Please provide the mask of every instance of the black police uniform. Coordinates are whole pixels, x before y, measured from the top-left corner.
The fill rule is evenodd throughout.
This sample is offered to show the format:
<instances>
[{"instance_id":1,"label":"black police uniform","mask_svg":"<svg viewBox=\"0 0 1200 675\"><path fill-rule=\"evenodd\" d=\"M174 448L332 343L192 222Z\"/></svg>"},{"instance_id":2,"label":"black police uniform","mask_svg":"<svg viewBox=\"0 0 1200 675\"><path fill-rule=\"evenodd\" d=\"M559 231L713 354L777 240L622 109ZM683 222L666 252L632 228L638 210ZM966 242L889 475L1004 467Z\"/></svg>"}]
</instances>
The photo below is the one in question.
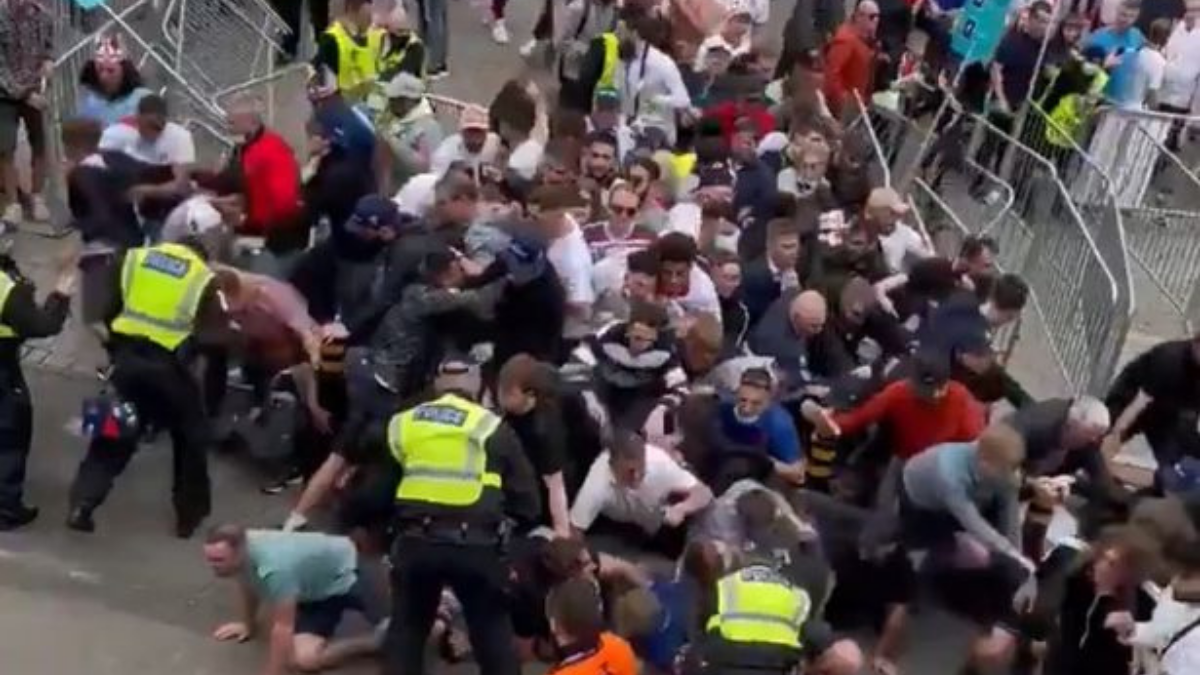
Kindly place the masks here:
<instances>
[{"instance_id":1,"label":"black police uniform","mask_svg":"<svg viewBox=\"0 0 1200 675\"><path fill-rule=\"evenodd\" d=\"M473 650L483 675L517 675L521 670L513 646L513 634L507 598L506 519L530 525L540 516L539 492L533 469L512 429L503 421L485 441L486 472L500 475L502 488L484 487L480 499L467 507L455 507L415 501L397 500L392 553L392 618L385 648L385 675L419 675L424 672L425 647L443 589L449 587L461 602Z\"/></svg>"},{"instance_id":2,"label":"black police uniform","mask_svg":"<svg viewBox=\"0 0 1200 675\"><path fill-rule=\"evenodd\" d=\"M133 404L141 422L169 432L173 447L173 503L176 514L176 536L188 539L211 511L211 491L207 463L209 421L200 384L193 371L197 348L196 328L223 326L225 312L214 284L210 282L201 294L192 334L172 352L148 339L113 333L107 345L112 366L110 382L121 399ZM98 437L91 441L70 489L68 527L76 531L91 532L95 529L93 513L106 499L117 476L123 472L138 447L137 439ZM109 326L120 313L123 258L114 265L112 305L105 314Z\"/></svg>"},{"instance_id":3,"label":"black police uniform","mask_svg":"<svg viewBox=\"0 0 1200 675\"><path fill-rule=\"evenodd\" d=\"M32 404L20 363L20 348L23 340L47 337L60 332L69 310L70 298L56 291L50 293L40 307L36 304L33 285L22 276L12 259L3 255L0 259L0 271L13 285L0 309L0 324L16 335L0 336L0 530L10 530L27 524L36 518L38 510L24 504L23 493L27 461L33 433Z\"/></svg>"}]
</instances>

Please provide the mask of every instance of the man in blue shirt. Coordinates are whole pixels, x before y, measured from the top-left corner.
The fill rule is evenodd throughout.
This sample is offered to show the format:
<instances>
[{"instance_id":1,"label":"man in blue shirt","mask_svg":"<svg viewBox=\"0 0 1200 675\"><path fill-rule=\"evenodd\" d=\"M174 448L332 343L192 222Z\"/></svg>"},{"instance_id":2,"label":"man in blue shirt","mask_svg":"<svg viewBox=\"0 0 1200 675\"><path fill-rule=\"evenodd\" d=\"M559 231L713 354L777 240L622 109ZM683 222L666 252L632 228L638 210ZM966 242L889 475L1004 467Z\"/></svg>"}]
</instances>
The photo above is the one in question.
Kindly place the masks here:
<instances>
[{"instance_id":1,"label":"man in blue shirt","mask_svg":"<svg viewBox=\"0 0 1200 675\"><path fill-rule=\"evenodd\" d=\"M1104 64L1110 75L1110 79L1104 93L1108 100L1118 105L1129 103L1129 98L1132 94L1131 85L1134 79L1137 60L1134 55L1144 46L1146 41L1144 35L1135 25L1139 17L1141 6L1140 0L1123 0L1115 20L1111 25L1092 34L1085 47L1096 47L1104 51L1106 59Z\"/></svg>"},{"instance_id":2,"label":"man in blue shirt","mask_svg":"<svg viewBox=\"0 0 1200 675\"><path fill-rule=\"evenodd\" d=\"M731 456L760 457L768 461L773 473L789 483L799 484L803 481L804 469L800 451L800 442L792 416L774 399L775 383L771 374L766 368L749 368L741 374L735 398L720 401L716 422L718 427L713 441L715 466L720 466L719 476L730 481L720 485L725 486L737 478L766 476L735 475L727 470L726 460ZM714 490L719 494L720 490L714 485Z\"/></svg>"}]
</instances>

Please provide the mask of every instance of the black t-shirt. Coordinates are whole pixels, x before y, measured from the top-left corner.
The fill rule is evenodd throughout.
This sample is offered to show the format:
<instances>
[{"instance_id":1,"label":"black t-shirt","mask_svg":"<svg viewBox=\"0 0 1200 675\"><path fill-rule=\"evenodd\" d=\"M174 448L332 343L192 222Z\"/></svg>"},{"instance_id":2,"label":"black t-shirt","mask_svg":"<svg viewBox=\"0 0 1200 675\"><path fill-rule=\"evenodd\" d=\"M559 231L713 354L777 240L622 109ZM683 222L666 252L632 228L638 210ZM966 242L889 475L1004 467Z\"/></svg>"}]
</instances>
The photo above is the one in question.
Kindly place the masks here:
<instances>
[{"instance_id":1,"label":"black t-shirt","mask_svg":"<svg viewBox=\"0 0 1200 675\"><path fill-rule=\"evenodd\" d=\"M1042 49L1042 41L1034 38L1024 31L1017 29L1009 32L1000 43L994 61L1000 66L1003 80L1003 90L1008 103L1013 106L1019 106L1024 100L1033 81Z\"/></svg>"},{"instance_id":2,"label":"black t-shirt","mask_svg":"<svg viewBox=\"0 0 1200 675\"><path fill-rule=\"evenodd\" d=\"M1153 398L1153 403L1143 415L1138 426L1160 422L1169 422L1183 411L1192 412L1200 411L1200 368L1190 340L1179 340L1159 344L1136 358L1121 371L1109 391L1106 402L1115 419L1133 400L1140 389Z\"/></svg>"}]
</instances>

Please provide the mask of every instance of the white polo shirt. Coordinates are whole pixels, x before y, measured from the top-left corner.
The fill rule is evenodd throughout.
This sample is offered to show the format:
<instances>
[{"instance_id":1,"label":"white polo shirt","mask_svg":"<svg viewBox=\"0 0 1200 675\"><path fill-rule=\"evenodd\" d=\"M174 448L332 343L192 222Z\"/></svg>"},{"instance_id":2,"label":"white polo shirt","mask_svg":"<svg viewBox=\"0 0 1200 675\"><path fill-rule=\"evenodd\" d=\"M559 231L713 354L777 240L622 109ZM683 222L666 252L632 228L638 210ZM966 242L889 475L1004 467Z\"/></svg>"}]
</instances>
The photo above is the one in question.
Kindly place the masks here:
<instances>
[{"instance_id":1,"label":"white polo shirt","mask_svg":"<svg viewBox=\"0 0 1200 675\"><path fill-rule=\"evenodd\" d=\"M661 526L662 514L671 496L681 497L699 483L698 479L677 463L668 452L652 444L646 444L646 469L644 479L635 489L617 486L610 467L609 451L602 452L592 464L570 510L570 521L573 527L585 532L600 514L614 521L634 524L652 534Z\"/></svg>"}]
</instances>

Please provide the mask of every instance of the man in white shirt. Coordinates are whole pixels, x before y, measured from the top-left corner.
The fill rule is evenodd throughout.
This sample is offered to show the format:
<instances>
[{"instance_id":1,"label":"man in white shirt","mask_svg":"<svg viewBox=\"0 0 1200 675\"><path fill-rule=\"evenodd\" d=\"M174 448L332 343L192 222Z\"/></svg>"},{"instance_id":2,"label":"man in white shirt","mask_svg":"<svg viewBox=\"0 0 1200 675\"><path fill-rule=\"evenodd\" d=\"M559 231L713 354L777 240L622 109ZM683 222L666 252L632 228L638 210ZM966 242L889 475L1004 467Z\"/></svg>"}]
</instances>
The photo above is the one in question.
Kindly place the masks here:
<instances>
[{"instance_id":1,"label":"man in white shirt","mask_svg":"<svg viewBox=\"0 0 1200 675\"><path fill-rule=\"evenodd\" d=\"M1197 95L1200 84L1200 24L1200 0L1189 0L1184 19L1176 24L1163 52L1167 62L1158 96L1158 110L1172 114L1188 115L1195 111L1200 112L1200 99ZM1179 133L1184 125L1180 124L1174 126L1167 147L1178 150Z\"/></svg>"},{"instance_id":2,"label":"man in white shirt","mask_svg":"<svg viewBox=\"0 0 1200 675\"><path fill-rule=\"evenodd\" d=\"M661 129L670 144L675 142L675 113L691 109L691 100L678 67L672 58L651 44L649 38L663 25L661 21L648 17L639 17L632 28L625 26L620 27L619 60L615 80L621 99L622 113L636 131L652 128Z\"/></svg>"},{"instance_id":3,"label":"man in white shirt","mask_svg":"<svg viewBox=\"0 0 1200 675\"><path fill-rule=\"evenodd\" d=\"M109 126L104 132L99 143L99 150L116 151L147 164L164 168L163 177L151 180L151 184L140 184L131 191L131 200L136 204L150 238L156 241L162 221L179 200L191 191L190 173L196 161L196 153L192 134L184 127L168 120L167 102L162 97L151 94L139 100L136 116Z\"/></svg>"},{"instance_id":4,"label":"man in white shirt","mask_svg":"<svg viewBox=\"0 0 1200 675\"><path fill-rule=\"evenodd\" d=\"M445 139L434 152L431 162L431 171L440 176L455 162L464 162L476 175L481 164L495 162L501 148L501 141L498 135L490 131L490 120L487 110L477 105L471 105L463 110L459 122L459 132Z\"/></svg>"},{"instance_id":5,"label":"man in white shirt","mask_svg":"<svg viewBox=\"0 0 1200 675\"><path fill-rule=\"evenodd\" d=\"M665 450L649 444L639 435L627 430L615 429L606 450L593 462L570 510L571 526L580 532L587 531L601 515L612 521L634 525L648 535L656 535L664 528L673 530L682 526L689 517L706 507L714 499L711 490L685 469Z\"/></svg>"},{"instance_id":6,"label":"man in white shirt","mask_svg":"<svg viewBox=\"0 0 1200 675\"><path fill-rule=\"evenodd\" d=\"M887 266L894 273L905 273L912 262L932 255L932 249L928 242L915 230L901 221L910 211L908 204L894 189L885 187L872 190L864 210L864 215L878 236Z\"/></svg>"},{"instance_id":7,"label":"man in white shirt","mask_svg":"<svg viewBox=\"0 0 1200 675\"><path fill-rule=\"evenodd\" d=\"M587 205L575 185L545 185L536 189L530 197L530 209L537 221L540 232L548 243L547 256L563 285L566 296L567 310L563 337L570 341L581 339L590 332L590 317L596 296L592 283L593 260L582 230L569 212Z\"/></svg>"}]
</instances>

